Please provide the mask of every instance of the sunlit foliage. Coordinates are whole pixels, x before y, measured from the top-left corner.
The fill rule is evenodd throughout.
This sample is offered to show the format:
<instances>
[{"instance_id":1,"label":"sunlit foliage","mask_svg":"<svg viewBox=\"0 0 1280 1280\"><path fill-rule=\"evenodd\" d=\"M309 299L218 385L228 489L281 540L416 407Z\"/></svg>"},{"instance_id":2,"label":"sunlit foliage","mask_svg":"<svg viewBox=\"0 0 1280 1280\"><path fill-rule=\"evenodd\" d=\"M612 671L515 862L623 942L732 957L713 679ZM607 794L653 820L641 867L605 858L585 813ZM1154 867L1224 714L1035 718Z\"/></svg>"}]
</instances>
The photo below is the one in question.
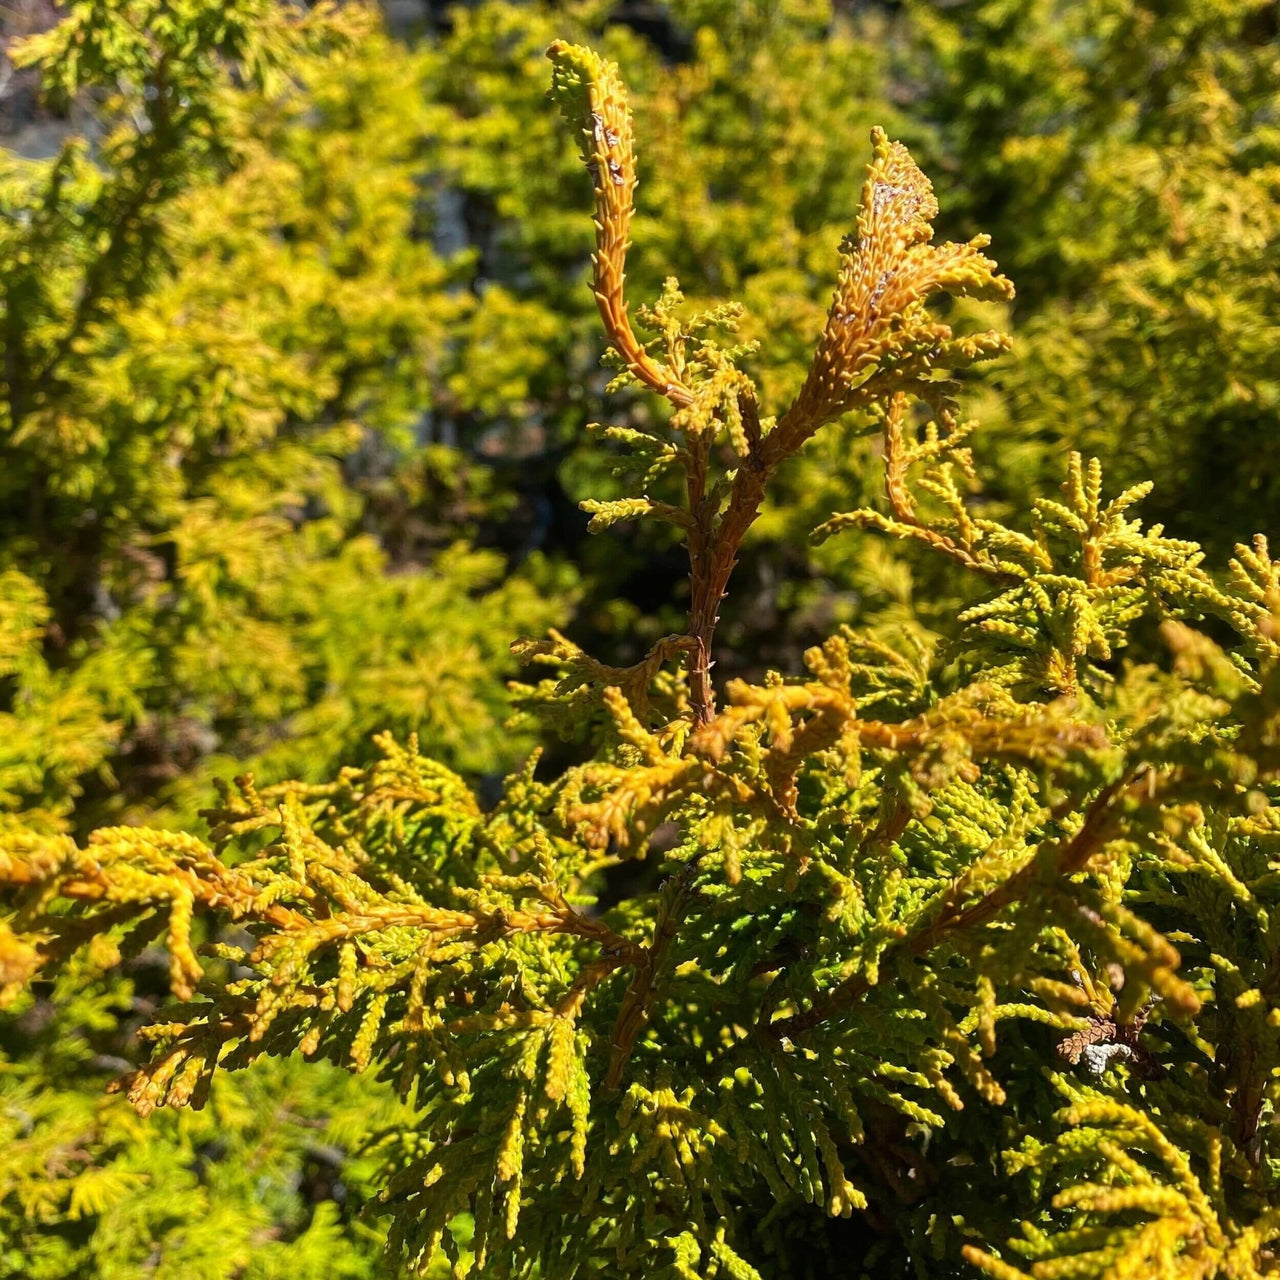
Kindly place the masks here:
<instances>
[{"instance_id":1,"label":"sunlit foliage","mask_svg":"<svg viewBox=\"0 0 1280 1280\"><path fill-rule=\"evenodd\" d=\"M22 1003L29 984L161 950L172 1000L139 1027L151 1056L116 1084L140 1114L214 1104L222 1078L263 1058L321 1058L385 1080L407 1110L378 1135L377 1210L388 1215L391 1266L538 1277L896 1275L1261 1277L1275 1273L1274 1066L1280 1059L1280 944L1269 921L1280 887L1270 859L1280 833L1280 568L1259 535L1212 573L1200 548L1134 515L1151 486L1114 487L1097 460L1065 458L1060 492L1005 520L968 498L984 435L961 411L960 370L1005 356L1009 340L948 300L1007 307L1014 288L986 253L987 237L942 242L933 188L905 147L877 128L802 375L775 385L762 375L774 329L733 304L687 304L674 278L641 307L625 273L641 161L619 68L585 46L552 43L552 90L579 150L596 208L592 290L620 390L655 392L644 414L594 430L612 486L582 503L594 529L653 528L688 557L688 617L629 666L606 663L560 633L516 645L521 658L555 674L518 692L526 716L590 741L590 759L545 773L534 754L492 805L413 737L380 736L378 758L317 781L226 785L207 838L186 827L103 826L84 839L15 824L0 848L0 875L13 912L0 939L5 998ZM819 539L875 538L937 561L968 602L944 641L905 615L835 632L796 668L753 682L714 675L720 606L767 496L794 483L810 450L828 436L873 441L883 490L857 509L823 513ZM303 1254L331 1221L323 1215L288 1245ZM649 856L662 880L622 874Z\"/></svg>"}]
</instances>

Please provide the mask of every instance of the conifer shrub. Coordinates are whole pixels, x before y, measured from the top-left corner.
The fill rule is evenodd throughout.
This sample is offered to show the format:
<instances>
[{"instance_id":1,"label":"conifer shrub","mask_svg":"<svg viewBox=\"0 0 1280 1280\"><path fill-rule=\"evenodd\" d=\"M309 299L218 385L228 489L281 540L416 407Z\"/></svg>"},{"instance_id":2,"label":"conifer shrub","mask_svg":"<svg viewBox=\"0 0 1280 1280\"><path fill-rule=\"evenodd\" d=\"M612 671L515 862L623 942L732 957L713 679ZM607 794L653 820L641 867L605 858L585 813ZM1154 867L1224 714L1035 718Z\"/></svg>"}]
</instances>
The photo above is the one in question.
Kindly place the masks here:
<instances>
[{"instance_id":1,"label":"conifer shrub","mask_svg":"<svg viewBox=\"0 0 1280 1280\"><path fill-rule=\"evenodd\" d=\"M471 775L501 775L530 745L502 729L511 626L538 629L561 619L573 596L574 573L529 555L515 573L504 553L467 544L497 500L459 452L419 430L424 411L447 378L472 302L460 287L469 260L435 246L424 185L442 115L420 89L431 58L388 40L365 7L98 0L62 6L61 21L29 40L12 39L6 11L3 75L39 76L62 139L49 157L0 150L0 826L7 831L88 831L106 821L194 822L216 794L210 777L251 767L262 779L324 778L339 765L373 758L372 732L391 725ZM0 1275L7 1280L258 1280L270 1276L368 1276L378 1271L379 1232L352 1220L373 1166L355 1153L371 1128L400 1121L395 1095L372 1080L273 1059L238 1077L208 1112L172 1114L145 1126L103 1088L138 1055L133 1033L167 987L152 952L119 960L100 948L0 1017Z\"/></svg>"},{"instance_id":2,"label":"conifer shrub","mask_svg":"<svg viewBox=\"0 0 1280 1280\"><path fill-rule=\"evenodd\" d=\"M1009 299L984 239L935 244L933 190L904 147L876 130L854 226L841 245L834 297L801 389L786 407L762 400L733 305L691 314L674 282L633 314L624 285L637 172L631 118L617 68L584 47L553 44L553 94L579 141L595 198L594 292L618 377L666 400L667 417L595 430L625 489L585 505L597 530L627 520L673 528L689 557L689 622L630 667L607 666L558 634L516 645L522 659L554 674L518 692L525 714L592 739L592 758L547 777L533 755L487 809L461 777L405 741L383 736L380 759L326 781L227 787L207 841L188 831L111 826L78 843L60 832L5 832L0 867L10 914L0 941L4 998L20 1003L29 984L163 946L173 1000L138 1032L154 1056L116 1084L139 1112L217 1104L224 1077L264 1056L319 1058L387 1079L412 1111L376 1144L384 1167L373 1211L387 1214L394 1265L506 1276L725 1276L1260 1277L1277 1273L1276 1071L1280 1064L1280 950L1269 920L1280 892L1280 569L1258 537L1215 575L1196 548L1133 515L1149 485L1112 492L1097 463L1072 456L1058 498L1038 498L1017 524L988 519L964 498L976 426L959 414L957 371L1006 351L1005 336L947 322L946 298ZM793 456L837 422L878 442L884 500L825 520L819 539L860 528L933 554L976 592L945 649L909 623L835 635L805 654L806 670L716 686L717 619L743 540ZM1158 626L1165 661L1125 662L1131 630Z\"/></svg>"},{"instance_id":3,"label":"conifer shrub","mask_svg":"<svg viewBox=\"0 0 1280 1280\"><path fill-rule=\"evenodd\" d=\"M489 497L459 454L417 429L454 360L451 333L468 322L464 261L435 248L421 185L442 131L441 110L420 93L428 55L390 42L363 5L300 7L269 2L80 0L50 29L5 48L16 66L38 70L51 104L69 115L61 148L47 160L0 151L0 681L0 823L88 827L165 808L187 822L214 797L211 775L251 766L264 778L320 777L365 755L378 728L415 731L445 759L472 774L502 773L521 753L502 730L510 625L539 628L561 620L572 598L574 574L529 555L514 575L503 553L467 544Z\"/></svg>"},{"instance_id":4,"label":"conifer shrub","mask_svg":"<svg viewBox=\"0 0 1280 1280\"><path fill-rule=\"evenodd\" d=\"M1156 5L1136 1L963 0L955 5L911 4L896 77L919 88L911 113L940 160L950 227L975 226L991 233L1019 287L1019 359L992 373L993 397L983 419L1005 455L1001 479L1013 502L1044 483L1066 445L1098 453L1117 485L1156 480L1150 510L1225 559L1242 523L1276 535L1280 472L1273 460L1279 408L1274 352L1280 332L1278 165L1280 161L1280 11L1272 0L1176 0Z\"/></svg>"}]
</instances>

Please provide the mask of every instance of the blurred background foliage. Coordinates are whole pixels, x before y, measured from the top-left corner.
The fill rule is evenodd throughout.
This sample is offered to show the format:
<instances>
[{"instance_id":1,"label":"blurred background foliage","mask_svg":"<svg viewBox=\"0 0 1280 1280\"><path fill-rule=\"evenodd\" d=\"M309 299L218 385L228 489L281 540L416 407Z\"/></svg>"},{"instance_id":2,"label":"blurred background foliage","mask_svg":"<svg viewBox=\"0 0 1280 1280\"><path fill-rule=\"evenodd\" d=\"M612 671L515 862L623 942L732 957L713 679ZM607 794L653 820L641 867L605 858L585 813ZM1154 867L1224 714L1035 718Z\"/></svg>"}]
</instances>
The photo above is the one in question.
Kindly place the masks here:
<instances>
[{"instance_id":1,"label":"blurred background foliage","mask_svg":"<svg viewBox=\"0 0 1280 1280\"><path fill-rule=\"evenodd\" d=\"M677 550L620 528L593 542L575 502L612 484L588 422L641 425L659 408L641 393L608 394L588 273L590 195L547 103L545 49L554 37L588 41L623 64L634 95L641 169L631 296L652 298L674 273L693 307L731 293L747 303L745 337L772 335L753 371L775 405L797 387L826 310L836 247L855 210L873 122L906 141L937 185L946 236L992 235L994 254L1019 290L1010 316L965 303L954 323L1012 326L1016 350L973 378L964 403L988 426L988 466L971 501L1003 515L1056 484L1069 446L1100 456L1114 485L1155 479L1149 512L1223 561L1240 530L1280 531L1280 6L1273 0L562 0L558 3L388 1L382 13L351 5L304 10L272 0L8 0L0 94L0 826L84 831L108 821L192 822L218 776L318 778L370 757L373 731L417 732L427 752L490 786L527 754L534 737L506 724L511 639L557 626L607 661L634 661L655 637L679 628L688 586ZM141 1122L102 1089L133 1054L130 1032L165 985L143 955L109 980L88 973L19 1007L0 1029L0 1278L378 1276L379 1229L349 1212L371 1175L359 1152L397 1106L372 1083L277 1063L223 1082L208 1113ZM833 511L873 502L872 442L856 420L824 432L784 476L744 555L721 631L718 676L798 669L800 652L842 622L909 617L945 637L961 601L912 550L850 536L806 552L805 534Z\"/></svg>"}]
</instances>

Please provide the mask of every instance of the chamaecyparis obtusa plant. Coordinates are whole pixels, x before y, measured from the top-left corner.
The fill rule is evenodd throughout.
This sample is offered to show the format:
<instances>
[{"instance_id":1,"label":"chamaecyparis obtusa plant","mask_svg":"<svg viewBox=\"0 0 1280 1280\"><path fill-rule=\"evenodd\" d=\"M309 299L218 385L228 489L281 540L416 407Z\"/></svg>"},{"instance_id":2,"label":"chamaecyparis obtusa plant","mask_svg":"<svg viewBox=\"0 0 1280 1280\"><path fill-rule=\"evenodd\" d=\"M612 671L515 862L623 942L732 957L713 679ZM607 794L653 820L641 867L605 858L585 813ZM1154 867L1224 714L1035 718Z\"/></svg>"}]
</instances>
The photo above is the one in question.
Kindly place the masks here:
<instances>
[{"instance_id":1,"label":"chamaecyparis obtusa plant","mask_svg":"<svg viewBox=\"0 0 1280 1280\"><path fill-rule=\"evenodd\" d=\"M636 172L627 102L616 68L586 49L555 44L553 94L580 138L595 197L594 290L620 377L671 402L665 427L599 429L633 496L587 505L598 528L623 519L674 523L690 553L690 624L629 668L604 667L561 636L516 647L558 673L520 696L551 723L593 723L599 744L591 761L544 780L531 759L488 812L459 776L387 737L380 762L323 784L258 787L246 776L210 816L213 837L138 828L101 829L81 848L66 836L6 836L0 868L12 912L0 941L0 973L8 996L92 945L129 954L160 940L168 951L173 1004L140 1034L155 1047L150 1063L119 1082L139 1111L205 1103L215 1076L266 1054L316 1056L383 1073L417 1109L418 1124L383 1135L391 1250L420 1271L448 1259L457 1275L741 1277L900 1275L1259 1277L1275 1273L1280 1165L1272 1124L1280 1050L1280 939L1275 934L1280 836L1280 570L1258 539L1216 578L1195 548L1131 517L1144 485L1107 499L1098 466L1073 457L1060 499L1036 501L1024 530L985 520L967 490L974 465L950 374L1007 347L1000 333L958 334L927 307L942 296L1011 297L984 244L932 244L932 190L903 147L876 131L855 229L842 244L835 296L808 375L785 412L766 415L733 334L734 307L687 317L675 282L631 320L623 282ZM990 585L946 654L911 629L835 636L806 656L809 673L713 686L715 620L741 543L778 469L825 425L848 414L881 438L888 505L831 517L819 537L856 525L922 543ZM1161 626L1171 663L1128 669L1119 657L1132 627ZM609 869L651 853L663 863L662 883L621 894Z\"/></svg>"},{"instance_id":2,"label":"chamaecyparis obtusa plant","mask_svg":"<svg viewBox=\"0 0 1280 1280\"><path fill-rule=\"evenodd\" d=\"M424 404L437 404L476 310L455 286L466 264L433 248L421 190L448 112L428 92L438 52L395 46L365 4L280 5L273 0L75 0L47 32L5 42L4 56L74 114L55 156L27 157L0 145L0 821L87 831L146 812L193 816L214 794L208 775L229 758L267 778L327 778L337 764L367 760L374 729L420 730L425 745L470 773L509 769L525 748L501 732L510 628L540 630L567 608L572 571L550 572L536 553L510 574L500 553L461 543L496 496L481 489L457 451L415 438Z\"/></svg>"}]
</instances>

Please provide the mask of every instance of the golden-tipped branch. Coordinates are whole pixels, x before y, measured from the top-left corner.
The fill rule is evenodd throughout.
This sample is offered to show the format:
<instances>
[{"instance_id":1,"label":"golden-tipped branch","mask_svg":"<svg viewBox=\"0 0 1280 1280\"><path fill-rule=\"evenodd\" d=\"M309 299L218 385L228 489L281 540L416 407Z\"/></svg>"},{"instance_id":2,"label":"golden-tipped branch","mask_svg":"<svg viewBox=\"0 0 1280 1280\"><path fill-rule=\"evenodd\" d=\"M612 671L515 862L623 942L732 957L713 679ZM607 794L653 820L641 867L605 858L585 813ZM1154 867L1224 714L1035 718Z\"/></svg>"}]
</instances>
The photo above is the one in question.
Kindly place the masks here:
<instances>
[{"instance_id":1,"label":"golden-tipped branch","mask_svg":"<svg viewBox=\"0 0 1280 1280\"><path fill-rule=\"evenodd\" d=\"M554 67L551 93L570 125L580 130L582 155L591 176L595 195L596 250L593 256L593 288L607 336L627 369L643 383L678 405L690 404L693 397L672 372L655 361L633 333L624 290L626 253L630 247L630 229L637 179L631 113L617 66L587 48L556 40L546 52Z\"/></svg>"},{"instance_id":2,"label":"golden-tipped branch","mask_svg":"<svg viewBox=\"0 0 1280 1280\"><path fill-rule=\"evenodd\" d=\"M885 399L894 390L926 391L935 372L993 357L1008 347L1008 337L992 331L957 338L949 326L929 316L924 305L934 292L1004 301L1013 298L1013 286L981 252L990 242L984 235L963 244L931 244L938 207L930 183L900 142L891 142L879 127L872 129L873 158L868 170L857 217L857 230L840 245L841 267L827 322L810 369L797 398L779 423L774 451L789 454L826 423L848 411Z\"/></svg>"},{"instance_id":3,"label":"golden-tipped branch","mask_svg":"<svg viewBox=\"0 0 1280 1280\"><path fill-rule=\"evenodd\" d=\"M552 94L581 136L581 147L594 187L596 239L593 286L608 338L632 378L667 397L676 410L667 429L684 437L683 448L647 437L639 442L642 454L685 469L686 510L639 495L607 502L586 502L594 530L620 519L657 518L684 528L690 562L689 701L694 725L707 725L715 715L712 644L720 607L744 537L756 518L775 469L827 423L850 411L882 405L909 394L940 402L939 373L996 355L1008 345L1003 334L988 332L958 337L925 309L935 292L1004 300L1012 297L1012 287L983 253L985 236L963 244L931 244L937 207L930 184L903 147L877 129L854 232L844 240L834 299L808 375L796 399L774 427L761 413L756 388L728 353L698 336L708 324L733 329L737 311L727 307L683 323L674 314L681 295L670 280L659 305L641 316L659 337L646 348L631 328L624 288L636 171L630 112L617 67L588 49L557 42L547 52L554 65ZM717 484L710 473L716 461L727 469ZM666 363L655 358L649 347L665 349ZM963 549L951 543L952 554L967 563ZM918 521L912 526L920 537L932 537Z\"/></svg>"}]
</instances>

